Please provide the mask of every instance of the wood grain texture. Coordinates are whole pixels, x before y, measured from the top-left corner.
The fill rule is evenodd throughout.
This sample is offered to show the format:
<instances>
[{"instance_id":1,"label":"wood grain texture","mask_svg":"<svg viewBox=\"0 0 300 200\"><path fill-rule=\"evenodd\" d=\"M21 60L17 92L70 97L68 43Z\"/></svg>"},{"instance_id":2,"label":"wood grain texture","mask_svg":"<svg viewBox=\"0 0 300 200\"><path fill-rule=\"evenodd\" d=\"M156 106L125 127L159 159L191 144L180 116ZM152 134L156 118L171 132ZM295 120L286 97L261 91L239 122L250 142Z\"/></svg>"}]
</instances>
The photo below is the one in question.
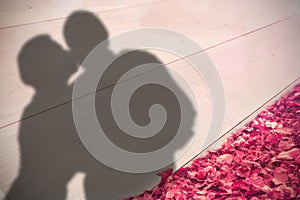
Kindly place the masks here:
<instances>
[{"instance_id":1,"label":"wood grain texture","mask_svg":"<svg viewBox=\"0 0 300 200\"><path fill-rule=\"evenodd\" d=\"M206 50L198 54L206 53L211 59L217 68L223 81L226 97L226 115L222 134L228 130L294 80L300 76L299 58L300 46L300 20L299 16L288 18L297 12L294 2L280 1L249 1L245 2L235 1L229 1L225 4L212 1L199 3L195 0L178 1L144 1L144 5L136 5L137 1L124 1L121 8L109 3L101 5L91 5L91 1L79 7L70 5L61 9L54 4L33 2L32 6L42 8L28 17L24 17L28 11L16 4L12 5L9 12L0 11L6 18L5 22L0 21L1 26L19 26L0 29L1 58L0 77L2 83L0 87L1 94L0 103L0 138L0 188L6 193L17 175L20 164L20 147L18 143L18 134L23 128L19 125L27 126L34 124L36 130L45 130L46 139L40 140L41 144L33 145L29 158L35 155L42 157L43 153L50 152L53 157L58 156L57 164L61 162L64 154L74 159L69 162L75 164L78 156L92 167L86 170L74 170L80 173L71 178L67 185L68 199L85 199L84 190L89 191L90 199L97 199L100 188L109 193L118 191L115 196L129 196L137 193L156 184L158 180L154 173L143 176L136 176L132 179L130 192L125 194L123 188L128 185L127 181L129 177L125 174L117 173L97 163L86 154L79 140L74 135L74 127L71 122L63 123L59 120L70 112L70 93L59 93L59 88L54 88L58 93L52 101L42 101L33 108L23 111L31 102L35 91L23 83L20 76L16 58L21 48L25 42L39 34L48 34L56 41L67 49L62 32L65 18L49 21L44 20L66 17L75 8L92 9L103 22L110 35L115 34L138 27L159 26L183 33L194 39ZM173 165L178 168L201 150L205 135L201 134L208 128L212 111L209 93L204 80L183 59L166 66L177 71L190 82L197 95L202 112L198 114L203 125L199 131L192 147ZM55 164L44 161L38 162L32 170L27 172L29 177L55 168ZM150 51L165 64L179 58L164 52L157 51ZM46 99L50 94L46 84L41 86L41 99ZM21 122L18 122L25 114L29 116L41 111L45 111ZM135 12L137 7L146 11L141 17ZM97 92L97 97L100 102L106 90ZM110 131L115 132L108 121L104 123ZM64 103L65 104L54 109L46 110L50 107ZM87 180L88 189L84 189L82 185ZM32 22L41 22L25 25L20 25ZM58 173L68 172L68 168ZM102 171L97 176L94 171ZM48 9L49 13L40 14ZM89 172L86 178L83 172ZM101 11L114 8L105 12ZM52 135L46 133L50 131Z\"/></svg>"},{"instance_id":2,"label":"wood grain texture","mask_svg":"<svg viewBox=\"0 0 300 200\"><path fill-rule=\"evenodd\" d=\"M62 18L66 18L71 11L85 9L94 12L103 12L125 8L131 8L137 7L141 5L155 3L155 2L166 1L164 0L127 0L117 1L103 0L99 2L88 0L83 1L79 0L65 1L59 0L43 1L33 0L35 1L22 2L14 0L12 1L5 0L1 2L1 6L0 13L1 13L0 28L10 27L35 23L42 23L45 21L49 21Z\"/></svg>"},{"instance_id":3,"label":"wood grain texture","mask_svg":"<svg viewBox=\"0 0 300 200\"><path fill-rule=\"evenodd\" d=\"M166 1L142 5L138 6L139 9L151 10L141 18L136 17L130 18L131 8L125 8L97 14L99 18L104 24L110 36L129 30L136 28L147 27L158 27L167 28L185 34L200 44L203 49L210 47L273 23L294 15L295 11L293 3L285 3L281 1L277 4L272 2L263 4L251 2L245 3L230 1L223 5L215 3L211 3L199 11L201 12L196 12L192 9L193 1L190 1L188 5L183 4L184 1ZM0 112L4 117L0 117L0 126L3 126L14 121L20 120L23 109L33 95L32 89L24 85L20 78L17 61L19 52L23 45L29 40L38 35L46 34L66 48L63 33L63 28L65 19L58 20L0 30L1 58L2 67L0 69L0 78L3 82L0 88L4 95L0 102L2 106L4 104L8 106L0 108ZM67 100L63 96L58 99L54 99L51 105L43 105L34 112L39 112L43 110ZM161 61L165 63L174 59L174 57L161 52L155 52L155 54ZM164 14L167 9L169 14ZM120 21L124 21L127 23L120 23ZM7 104L7 102L12 102L12 104ZM265 14L268 9L268 15Z\"/></svg>"}]
</instances>

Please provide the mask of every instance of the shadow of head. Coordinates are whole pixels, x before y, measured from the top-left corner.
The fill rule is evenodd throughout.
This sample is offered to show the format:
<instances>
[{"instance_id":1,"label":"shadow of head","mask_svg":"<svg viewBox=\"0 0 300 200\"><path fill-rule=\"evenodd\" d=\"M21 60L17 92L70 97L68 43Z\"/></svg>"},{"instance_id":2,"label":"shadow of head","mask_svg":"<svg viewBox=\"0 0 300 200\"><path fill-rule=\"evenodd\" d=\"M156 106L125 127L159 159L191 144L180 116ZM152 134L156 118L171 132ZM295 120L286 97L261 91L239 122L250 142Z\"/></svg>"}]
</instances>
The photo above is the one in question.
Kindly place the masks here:
<instances>
[{"instance_id":1,"label":"shadow of head","mask_svg":"<svg viewBox=\"0 0 300 200\"><path fill-rule=\"evenodd\" d=\"M108 33L105 27L102 23L97 17L97 16L90 12L86 11L75 11L68 17L65 23L64 28L64 35L66 42L69 47L73 57L77 63L81 63L93 48L100 43L108 38Z\"/></svg>"},{"instance_id":2,"label":"shadow of head","mask_svg":"<svg viewBox=\"0 0 300 200\"><path fill-rule=\"evenodd\" d=\"M33 87L37 89L48 86L48 91L56 87L49 87L51 86L56 85L67 86L67 81L72 74L76 71L76 66L72 65L71 61L67 52L62 49L60 45L55 42L47 35L40 35L28 41L22 48L18 56L18 60L20 75L24 83Z\"/></svg>"}]
</instances>

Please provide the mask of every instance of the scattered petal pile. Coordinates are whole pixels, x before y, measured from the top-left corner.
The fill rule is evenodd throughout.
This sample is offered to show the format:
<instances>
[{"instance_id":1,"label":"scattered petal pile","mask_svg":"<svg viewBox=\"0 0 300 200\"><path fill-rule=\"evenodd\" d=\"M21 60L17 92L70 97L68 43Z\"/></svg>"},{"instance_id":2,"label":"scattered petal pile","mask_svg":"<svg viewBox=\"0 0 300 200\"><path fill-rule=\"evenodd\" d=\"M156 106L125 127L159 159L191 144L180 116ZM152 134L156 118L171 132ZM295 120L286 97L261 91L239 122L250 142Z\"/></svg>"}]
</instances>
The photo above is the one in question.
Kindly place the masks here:
<instances>
[{"instance_id":1,"label":"scattered petal pile","mask_svg":"<svg viewBox=\"0 0 300 200\"><path fill-rule=\"evenodd\" d=\"M300 83L293 89L260 113L254 120L250 122L237 132L233 133L219 149L210 151L204 156L196 159L187 167L181 168L173 173L171 169L160 173L161 178L161 182L150 191L146 191L139 196L127 198L127 200L202 200L210 199L217 200L233 200L290 199L300 199L300 90Z\"/></svg>"}]
</instances>

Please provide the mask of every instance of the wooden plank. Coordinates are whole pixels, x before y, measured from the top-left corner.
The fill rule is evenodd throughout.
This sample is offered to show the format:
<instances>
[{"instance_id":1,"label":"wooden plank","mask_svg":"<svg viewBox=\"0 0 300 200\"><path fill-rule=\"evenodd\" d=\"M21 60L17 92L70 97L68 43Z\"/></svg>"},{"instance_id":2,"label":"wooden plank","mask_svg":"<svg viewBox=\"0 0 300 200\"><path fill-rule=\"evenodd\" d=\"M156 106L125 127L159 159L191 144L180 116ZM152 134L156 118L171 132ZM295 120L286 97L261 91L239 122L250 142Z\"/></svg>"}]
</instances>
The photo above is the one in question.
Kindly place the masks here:
<instances>
[{"instance_id":1,"label":"wooden plank","mask_svg":"<svg viewBox=\"0 0 300 200\"><path fill-rule=\"evenodd\" d=\"M292 20L269 28L233 41L227 44L208 50L207 53L218 68L222 78L225 90L226 100L226 114L223 129L223 133L227 132L231 128L245 118L252 112L269 100L276 94L296 79L300 77L300 72L299 61L297 55L300 50L300 41L297 37L300 30L299 17ZM201 146L192 145L191 149L177 162L181 164L194 152L201 152Z\"/></svg>"},{"instance_id":2,"label":"wooden plank","mask_svg":"<svg viewBox=\"0 0 300 200\"><path fill-rule=\"evenodd\" d=\"M178 1L166 1L142 5L135 8L127 8L119 9L107 12L101 12L97 15L103 22L110 35L114 35L125 31L140 27L158 26L180 32L190 37L199 43L203 48L207 48L229 39L237 37L290 16L294 14L293 2L279 1L275 3L272 1L267 1L262 4L257 1L253 2L227 1L226 4L214 3L213 2L207 5L197 4L197 0L187 2L176 0ZM34 93L32 89L24 84L20 76L17 60L18 56L23 45L32 38L40 34L48 34L55 41L67 49L62 32L65 19L50 21L0 30L0 60L1 58L0 78L2 82L0 89L2 96L0 100L0 105L7 105L0 108L1 117L0 122L1 127L16 121L20 120L23 109L30 101ZM29 114L34 114L69 100L63 95L48 104L39 106ZM164 63L175 59L175 57L160 51L155 51L154 54ZM134 17L136 9L147 10L149 11L141 17ZM45 87L44 96L47 97L47 84L40 87ZM193 6L194 4L200 11L196 12ZM168 15L164 14L168 9Z\"/></svg>"},{"instance_id":3,"label":"wooden plank","mask_svg":"<svg viewBox=\"0 0 300 200\"><path fill-rule=\"evenodd\" d=\"M28 163L37 163L26 173L33 178L39 177L46 172L54 173L63 180L70 180L73 174L69 175L68 173L78 171L87 172L86 183L89 200L100 196L99 191L108 195L124 196L131 195L154 185L158 180L154 174L132 175L116 172L98 163L87 154L76 136L70 115L70 103L59 108L51 110L33 118L26 120L20 124L16 124L0 130L1 149L0 153L1 173L0 186L6 193L16 175L19 165L18 161L20 158L18 140L18 133L28 133L41 132L40 138L36 138L35 135L26 136L30 145L26 158ZM299 77L300 73L298 53L300 49L300 41L298 36L300 31L299 18L294 18L289 20L237 39L206 51L218 69L224 84L226 97L226 116L223 133L229 129L295 79ZM209 108L209 98L205 84L198 74L193 71L185 61L180 61L167 66L176 70L189 80L193 80L192 86L197 92L199 104ZM199 137L195 138L195 144L174 164L175 168L182 165L200 150L204 135L200 132ZM74 184L69 182L68 187L69 197L83 199L83 194L77 194L82 182L77 177ZM204 109L199 115L204 116L202 123L207 126L211 109ZM106 90L97 93L100 103ZM109 130L112 124L106 121L105 125ZM60 170L56 166L66 166ZM90 166L85 168L82 163ZM30 112L30 106L25 112ZM49 174L45 179L51 178ZM59 165L63 162L67 165ZM65 162L66 157L70 160ZM81 164L77 164L79 159ZM63 121L60 119L68 119Z\"/></svg>"},{"instance_id":4,"label":"wooden plank","mask_svg":"<svg viewBox=\"0 0 300 200\"><path fill-rule=\"evenodd\" d=\"M35 0L28 2L22 2L14 0L10 1L6 0L1 1L0 16L1 14L0 23L0 28L15 26L33 23L39 23L45 21L57 19L62 18L66 18L69 14L75 10L88 10L92 12L103 12L118 9L137 6L161 1L165 0L134 0L116 1L104 0L100 1L82 0L64 1L60 0L42 1Z\"/></svg>"}]
</instances>

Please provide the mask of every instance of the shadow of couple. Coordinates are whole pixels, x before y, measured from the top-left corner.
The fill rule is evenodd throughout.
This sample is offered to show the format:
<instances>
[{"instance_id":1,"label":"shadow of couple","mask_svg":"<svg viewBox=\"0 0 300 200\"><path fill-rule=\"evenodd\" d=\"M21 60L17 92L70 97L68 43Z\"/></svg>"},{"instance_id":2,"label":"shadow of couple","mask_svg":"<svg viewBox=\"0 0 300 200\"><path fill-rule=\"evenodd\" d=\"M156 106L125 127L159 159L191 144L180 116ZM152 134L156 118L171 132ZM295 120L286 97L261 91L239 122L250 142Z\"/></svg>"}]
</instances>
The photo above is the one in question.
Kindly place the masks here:
<instances>
[{"instance_id":1,"label":"shadow of couple","mask_svg":"<svg viewBox=\"0 0 300 200\"><path fill-rule=\"evenodd\" d=\"M72 199L115 199L124 198L141 192L154 186L159 180L157 171L146 173L126 173L110 168L98 161L86 150L77 133L72 114L72 103L71 103L73 83L67 83L70 79L82 66L83 61L92 49L108 38L108 31L95 15L86 11L76 11L68 17L64 26L64 36L70 51L65 50L47 35L40 35L29 40L22 48L18 56L19 72L24 83L34 88L35 93L30 104L25 108L19 130L20 160L19 175L13 183L7 195L8 200L20 199L25 200L55 200L66 199L68 188L74 192L67 195ZM107 56L116 57L115 61L106 69L98 84L95 100L98 120L106 135L114 144L130 152L147 152L159 149L168 144L175 136L181 121L181 115L180 104L172 92L166 88L151 84L136 92L130 100L129 108L132 119L140 126L145 126L151 122L148 112L150 107L155 104L161 104L165 109L168 117L162 129L154 136L145 139L133 137L124 133L115 122L111 109L112 84L116 83L126 72L139 65L150 63L162 63L153 55L143 50L134 50L119 57L107 48ZM84 184L85 197L78 193L79 183L67 185L77 172L85 173ZM190 120L187 130L192 126L195 112L187 96L185 104L189 105L190 110L186 111ZM159 73L162 78L172 79L162 66ZM192 137L192 133L187 131L186 139ZM187 141L182 141L182 146Z\"/></svg>"}]
</instances>

